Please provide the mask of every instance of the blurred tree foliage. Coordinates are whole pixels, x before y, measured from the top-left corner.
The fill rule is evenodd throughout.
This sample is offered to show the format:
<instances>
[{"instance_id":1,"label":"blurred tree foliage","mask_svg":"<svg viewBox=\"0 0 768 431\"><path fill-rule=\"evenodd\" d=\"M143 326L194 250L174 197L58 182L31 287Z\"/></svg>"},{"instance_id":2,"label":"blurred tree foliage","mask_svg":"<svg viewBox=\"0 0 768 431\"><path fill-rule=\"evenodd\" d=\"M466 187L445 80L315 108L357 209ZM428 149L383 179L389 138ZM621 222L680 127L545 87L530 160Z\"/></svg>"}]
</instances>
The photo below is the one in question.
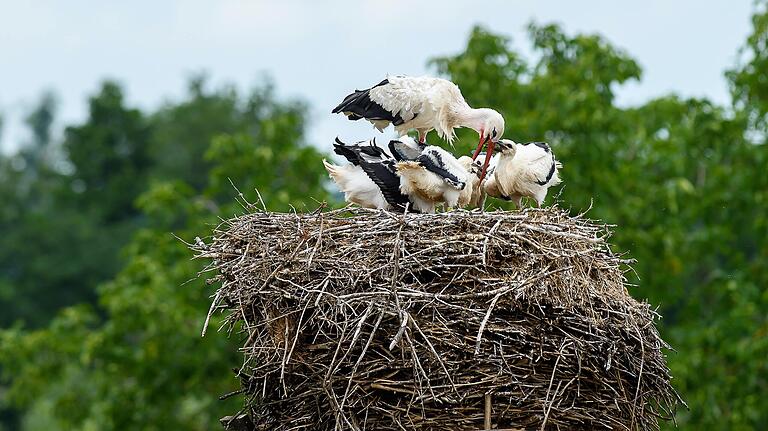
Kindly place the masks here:
<instances>
[{"instance_id":1,"label":"blurred tree foliage","mask_svg":"<svg viewBox=\"0 0 768 431\"><path fill-rule=\"evenodd\" d=\"M162 180L166 171L138 175L136 170L150 165L137 149L154 140L148 120L134 110L123 109L118 85L107 83L98 97L98 109L110 110L116 121L100 123L94 114L85 126L68 129L65 147L80 156L73 158L75 173L63 176L65 182L83 180L87 189L78 192L85 206L116 209L132 188L125 189L119 175L137 176L136 181L156 177L129 210L141 215L140 227L133 230L131 243L123 250L122 267L113 279L98 286L98 303L66 307L43 329L28 331L17 326L0 332L0 359L3 375L13 383L4 396L25 410L21 423L25 429L211 429L222 414L237 410L236 401L220 402L215 398L237 386L230 368L239 362L235 348L219 335L200 339L201 313L205 314L210 292L197 284L185 285L202 267L202 262L191 261L188 250L170 231L188 239L208 230L216 223L216 215L231 215L243 211L232 199L237 195L231 184L242 187L245 199L256 202L256 185L273 210L305 209L306 195L327 200L322 165L317 162L324 156L303 142L304 105L276 102L269 87L257 88L248 99L259 108L249 110L248 130L216 137L203 156L212 168L199 173L206 178L201 191L182 180ZM192 95L193 101L160 110L160 117L199 101L200 93ZM77 173L79 163L86 164L87 153L101 151L84 173ZM98 212L92 220L115 220L121 211ZM232 105L242 104L241 97L227 89L226 100ZM191 111L216 112L211 106L201 103ZM179 128L174 123L170 131L155 125L166 137ZM209 99L226 111L232 110L214 96ZM104 192L89 200L89 186ZM190 122L204 121L205 116L190 115ZM110 171L119 178L98 179L101 173L111 178ZM12 167L2 172L17 173ZM132 150L116 150L120 145ZM214 135L214 126L206 133ZM57 214L40 214L54 218Z\"/></svg>"},{"instance_id":2,"label":"blurred tree foliage","mask_svg":"<svg viewBox=\"0 0 768 431\"><path fill-rule=\"evenodd\" d=\"M68 160L72 165L71 188L74 192L71 197L80 210L93 212L96 220L102 221L106 224L115 224L129 220L135 220L138 210L132 203L147 186L147 178L152 162L148 155L149 139L151 135L151 126L144 114L137 109L126 107L120 86L113 82L105 82L99 93L89 100L89 118L84 125L66 127L63 146Z\"/></svg>"},{"instance_id":3,"label":"blurred tree foliage","mask_svg":"<svg viewBox=\"0 0 768 431\"><path fill-rule=\"evenodd\" d=\"M731 87L734 103L737 109L746 114L751 126L764 133L761 137L765 138L765 131L768 126L768 77L765 73L768 69L768 10L768 2L760 0L756 2L756 13L752 16L753 33L748 37L746 45L741 50L742 64L737 68L727 73Z\"/></svg>"},{"instance_id":4,"label":"blurred tree foliage","mask_svg":"<svg viewBox=\"0 0 768 431\"><path fill-rule=\"evenodd\" d=\"M45 94L27 117L31 137L16 155L0 159L0 228L4 234L0 238L0 306L4 310L0 317L0 325L5 326L20 318L34 325L46 323L60 307L86 300L92 300L95 283L113 275L117 266L115 245L111 247L115 252L105 253L99 233L101 226L95 226L86 211L80 211L73 201L74 194L70 186L71 176L62 173L61 159L62 145L53 141L51 129L55 115L56 103L52 94Z\"/></svg>"},{"instance_id":5,"label":"blurred tree foliage","mask_svg":"<svg viewBox=\"0 0 768 431\"><path fill-rule=\"evenodd\" d=\"M0 326L0 370L7 385L0 397L18 409L23 429L212 429L220 415L237 410L238 399L221 402L214 397L237 386L228 368L239 362L234 347L222 336L198 337L211 289L187 282L202 266L169 231L187 239L208 231L217 220L243 211L234 201L233 183L254 203L258 187L271 210L314 209L316 200L327 199L320 152L304 143L306 109L301 103L277 101L269 83L243 96L230 86L210 91L204 77L195 77L183 101L170 101L151 114L126 106L120 85L107 81L90 100L90 116L83 124L67 127L62 143L52 137L56 99L45 94L28 118L31 140L17 155L0 158L0 276ZM637 259L634 295L661 306L663 335L680 352L669 354L675 384L692 408L677 415L682 429L768 429L768 322L768 177L762 173L768 163L768 13L762 0L753 19L754 31L743 49L740 63L726 75L733 95L733 106L718 106L707 100L665 96L631 108L617 107L613 95L619 85L641 77L641 67L627 54L597 35L567 35L556 25L530 25L529 33L535 55L529 60L516 51L508 38L476 27L463 53L431 60L435 70L457 82L471 105L497 107L507 119L506 137L521 141L544 139L550 142L563 163L565 184L558 199L577 213L591 206L590 216L618 225L613 243ZM468 151L477 137L461 130L459 151Z\"/></svg>"}]
</instances>

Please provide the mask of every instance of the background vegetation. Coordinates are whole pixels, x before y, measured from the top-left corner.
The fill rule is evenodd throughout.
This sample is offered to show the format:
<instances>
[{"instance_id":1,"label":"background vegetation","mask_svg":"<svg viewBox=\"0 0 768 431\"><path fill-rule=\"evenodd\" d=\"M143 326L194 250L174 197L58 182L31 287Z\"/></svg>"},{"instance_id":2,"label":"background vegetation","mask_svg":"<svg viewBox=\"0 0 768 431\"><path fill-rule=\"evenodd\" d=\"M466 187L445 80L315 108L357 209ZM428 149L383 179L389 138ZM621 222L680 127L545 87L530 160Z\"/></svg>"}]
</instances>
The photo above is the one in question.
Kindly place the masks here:
<instances>
[{"instance_id":1,"label":"background vegetation","mask_svg":"<svg viewBox=\"0 0 768 431\"><path fill-rule=\"evenodd\" d=\"M82 124L69 124L62 137L52 134L57 98L45 93L27 118L30 138L16 154L0 156L0 363L0 429L52 430L169 429L216 429L218 417L235 410L240 399L216 400L238 384L229 370L240 361L233 344L217 334L198 337L212 289L199 281L187 282L202 267L170 232L187 239L206 233L217 220L240 212L230 180L252 201L257 187L271 210L313 209L320 200L339 201L328 194L321 162L327 143L309 146L304 139L307 108L299 101L276 100L269 82L244 94L231 87L211 89L201 77L190 80L187 96L148 113L126 105L120 84L106 81L89 100L90 114ZM625 82L641 79L641 68L630 56L597 35L568 35L555 25L530 25L533 58L523 57L505 36L476 27L461 54L430 60L435 71L457 82L471 105L499 107L507 121L507 138L550 141L565 167L561 204L577 212L592 206L589 215L618 225L614 240L617 251L628 251L637 259L634 295L660 305L662 334L679 351L669 356L676 386L691 407L677 414L681 429L768 429L768 178L768 14L756 13L753 29L734 68L726 73L733 97L730 106L670 95L627 110L614 105L614 90ZM461 150L470 150L473 134L461 133Z\"/></svg>"}]
</instances>

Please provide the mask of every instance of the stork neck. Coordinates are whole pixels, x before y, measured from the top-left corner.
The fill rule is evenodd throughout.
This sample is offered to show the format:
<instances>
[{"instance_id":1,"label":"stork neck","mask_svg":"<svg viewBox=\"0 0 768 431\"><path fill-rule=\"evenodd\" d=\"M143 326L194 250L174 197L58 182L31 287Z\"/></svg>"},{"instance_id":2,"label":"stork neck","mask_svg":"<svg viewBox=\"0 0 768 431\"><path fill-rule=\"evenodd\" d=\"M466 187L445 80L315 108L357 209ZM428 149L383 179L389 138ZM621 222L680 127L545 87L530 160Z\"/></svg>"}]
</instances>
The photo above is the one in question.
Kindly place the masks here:
<instances>
[{"instance_id":1,"label":"stork neck","mask_svg":"<svg viewBox=\"0 0 768 431\"><path fill-rule=\"evenodd\" d=\"M484 125L487 118L486 110L482 108L472 108L467 106L457 111L457 115L458 125L461 127L466 127L471 128L479 132Z\"/></svg>"}]
</instances>

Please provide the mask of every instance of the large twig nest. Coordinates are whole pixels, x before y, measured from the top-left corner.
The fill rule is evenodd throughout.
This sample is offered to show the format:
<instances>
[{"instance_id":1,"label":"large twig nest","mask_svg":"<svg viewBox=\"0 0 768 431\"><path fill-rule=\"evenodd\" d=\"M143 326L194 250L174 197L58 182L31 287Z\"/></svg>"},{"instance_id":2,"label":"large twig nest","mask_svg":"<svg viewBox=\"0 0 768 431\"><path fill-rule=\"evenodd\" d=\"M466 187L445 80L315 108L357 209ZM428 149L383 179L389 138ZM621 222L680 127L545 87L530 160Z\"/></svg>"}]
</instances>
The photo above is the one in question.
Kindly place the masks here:
<instances>
[{"instance_id":1,"label":"large twig nest","mask_svg":"<svg viewBox=\"0 0 768 431\"><path fill-rule=\"evenodd\" d=\"M225 221L216 229L211 243L194 245L199 257L210 258L215 281L222 281L210 310L227 310L225 327L240 334L244 361L238 372L245 395L245 409L258 429L293 430L359 429L364 430L482 430L487 397L490 401L492 425L497 428L552 429L658 429L658 418L670 419L680 399L672 387L663 349L669 348L659 335L653 321L658 317L648 304L631 298L625 286L626 262L612 252L607 242L608 227L553 209L485 213L458 211L428 215L400 215L370 210L341 210L303 214L257 212Z\"/></svg>"}]
</instances>

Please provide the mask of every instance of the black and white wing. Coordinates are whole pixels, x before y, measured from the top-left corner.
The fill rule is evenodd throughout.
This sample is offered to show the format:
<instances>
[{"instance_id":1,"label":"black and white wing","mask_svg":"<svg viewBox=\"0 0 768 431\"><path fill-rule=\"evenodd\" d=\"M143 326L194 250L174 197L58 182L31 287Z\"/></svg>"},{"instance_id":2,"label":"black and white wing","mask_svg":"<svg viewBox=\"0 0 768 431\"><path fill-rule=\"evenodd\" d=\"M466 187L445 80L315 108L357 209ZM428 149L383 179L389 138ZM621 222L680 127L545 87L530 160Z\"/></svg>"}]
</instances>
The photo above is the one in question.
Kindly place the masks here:
<instances>
[{"instance_id":1,"label":"black and white wing","mask_svg":"<svg viewBox=\"0 0 768 431\"><path fill-rule=\"evenodd\" d=\"M465 186L468 180L468 173L453 155L440 147L432 146L427 146L421 154L416 160L427 170L435 174L441 178L448 184L458 190L462 190Z\"/></svg>"},{"instance_id":2,"label":"black and white wing","mask_svg":"<svg viewBox=\"0 0 768 431\"><path fill-rule=\"evenodd\" d=\"M430 77L391 76L369 89L358 90L347 96L332 112L343 113L353 120L365 118L381 131L391 123L402 133L409 127L427 130L436 129L442 137L452 136L453 130L446 122L449 116L443 114L448 111L447 106L468 106L456 85L445 79Z\"/></svg>"},{"instance_id":3,"label":"black and white wing","mask_svg":"<svg viewBox=\"0 0 768 431\"><path fill-rule=\"evenodd\" d=\"M391 155L398 161L410 161L418 158L427 145L418 143L416 140L408 136L403 136L395 140L391 140L388 145Z\"/></svg>"},{"instance_id":4,"label":"black and white wing","mask_svg":"<svg viewBox=\"0 0 768 431\"><path fill-rule=\"evenodd\" d=\"M395 160L382 149L376 145L375 140L372 140L367 143L345 144L337 138L334 144L334 151L338 154L344 157L352 164L360 167L363 171L378 187L387 202L395 209L402 211L408 202L408 198L400 192L399 187L400 182L395 169Z\"/></svg>"},{"instance_id":5,"label":"black and white wing","mask_svg":"<svg viewBox=\"0 0 768 431\"><path fill-rule=\"evenodd\" d=\"M553 152L550 146L544 142L533 142L518 146L516 157L523 163L530 175L529 180L541 186L551 186L559 184L560 180L557 174L557 170L561 167L560 163L556 160Z\"/></svg>"},{"instance_id":6,"label":"black and white wing","mask_svg":"<svg viewBox=\"0 0 768 431\"><path fill-rule=\"evenodd\" d=\"M407 196L400 192L400 180L395 169L395 163L394 159L378 160L371 159L363 155L360 159L360 166L372 181L378 186L387 202L395 209L403 211L406 205L409 201Z\"/></svg>"},{"instance_id":7,"label":"black and white wing","mask_svg":"<svg viewBox=\"0 0 768 431\"><path fill-rule=\"evenodd\" d=\"M368 141L359 142L355 144L347 144L343 142L337 137L334 144L334 152L343 157L350 163L356 166L359 166L359 158L361 154L367 155L371 159L378 159L383 160L389 157L383 149L382 149L376 144L375 139Z\"/></svg>"},{"instance_id":8,"label":"black and white wing","mask_svg":"<svg viewBox=\"0 0 768 431\"><path fill-rule=\"evenodd\" d=\"M378 128L382 130L391 123L397 126L412 119L416 114L410 115L406 113L405 117L401 114L402 110L392 108L391 104L382 99L382 94L387 94L387 91L376 90L378 89L385 88L389 89L392 85L389 79L385 79L371 88L360 90L356 90L350 94L336 107L332 111L332 113L342 113L350 119L354 121L364 119L371 121Z\"/></svg>"},{"instance_id":9,"label":"black and white wing","mask_svg":"<svg viewBox=\"0 0 768 431\"><path fill-rule=\"evenodd\" d=\"M365 208L386 209L391 208L378 187L368 176L360 166L349 164L338 166L323 160L324 166L329 174L329 176L338 187L345 197L345 201L357 204Z\"/></svg>"}]
</instances>

